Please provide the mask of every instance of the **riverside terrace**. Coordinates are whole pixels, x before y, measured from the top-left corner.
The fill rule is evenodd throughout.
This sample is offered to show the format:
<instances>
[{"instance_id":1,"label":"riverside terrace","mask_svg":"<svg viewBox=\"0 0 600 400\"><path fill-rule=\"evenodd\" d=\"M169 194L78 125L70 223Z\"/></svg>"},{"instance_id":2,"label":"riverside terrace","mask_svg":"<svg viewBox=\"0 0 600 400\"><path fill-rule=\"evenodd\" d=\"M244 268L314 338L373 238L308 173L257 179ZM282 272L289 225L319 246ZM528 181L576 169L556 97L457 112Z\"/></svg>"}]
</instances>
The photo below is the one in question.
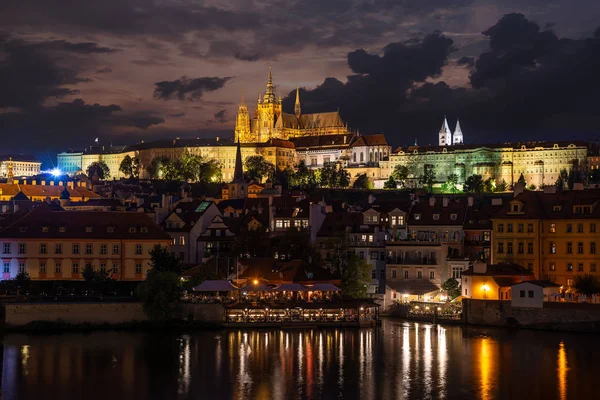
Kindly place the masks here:
<instances>
[{"instance_id":1,"label":"riverside terrace","mask_svg":"<svg viewBox=\"0 0 600 400\"><path fill-rule=\"evenodd\" d=\"M225 314L225 324L232 327L239 326L277 327L288 326L372 326L377 324L379 319L378 306L372 299L344 299L338 295L340 289L332 284L316 284L303 286L298 284L283 284L272 287L263 282L253 281L242 287L238 287L225 280L208 280L193 288L195 293L210 294L215 294L214 297L204 295L196 298L199 302L208 303L223 303ZM225 296L218 296L225 293Z\"/></svg>"},{"instance_id":2,"label":"riverside terrace","mask_svg":"<svg viewBox=\"0 0 600 400\"><path fill-rule=\"evenodd\" d=\"M268 303L264 302L260 304L235 303L225 307L225 325L230 327L256 326L260 327L325 326L367 327L377 325L379 321L378 305L371 299L345 299L331 302L294 303Z\"/></svg>"}]
</instances>

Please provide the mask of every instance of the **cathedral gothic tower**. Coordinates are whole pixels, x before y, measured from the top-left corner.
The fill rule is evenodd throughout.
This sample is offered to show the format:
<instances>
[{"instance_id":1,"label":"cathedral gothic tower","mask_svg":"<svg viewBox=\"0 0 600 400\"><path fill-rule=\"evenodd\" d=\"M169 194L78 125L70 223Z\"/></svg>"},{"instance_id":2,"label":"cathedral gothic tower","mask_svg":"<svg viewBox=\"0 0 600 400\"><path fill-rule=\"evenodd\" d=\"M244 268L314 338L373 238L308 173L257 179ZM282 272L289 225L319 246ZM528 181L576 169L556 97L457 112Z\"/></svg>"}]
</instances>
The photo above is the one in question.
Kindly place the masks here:
<instances>
[{"instance_id":1,"label":"cathedral gothic tower","mask_svg":"<svg viewBox=\"0 0 600 400\"><path fill-rule=\"evenodd\" d=\"M453 136L453 144L463 144L463 135L458 118L457 120L456 127Z\"/></svg>"},{"instance_id":2,"label":"cathedral gothic tower","mask_svg":"<svg viewBox=\"0 0 600 400\"><path fill-rule=\"evenodd\" d=\"M296 117L299 118L301 114L300 98L299 93L299 88L297 88L296 91L296 96L295 105L295 109L294 107Z\"/></svg>"},{"instance_id":3,"label":"cathedral gothic tower","mask_svg":"<svg viewBox=\"0 0 600 400\"><path fill-rule=\"evenodd\" d=\"M265 93L261 102L259 99L259 102L257 112L257 125L258 137L256 138L258 142L264 142L275 137L280 137L276 134L275 127L275 122L280 117L282 110L282 100L275 97L274 88L271 70L269 70L268 79Z\"/></svg>"},{"instance_id":4,"label":"cathedral gothic tower","mask_svg":"<svg viewBox=\"0 0 600 400\"><path fill-rule=\"evenodd\" d=\"M252 140L251 136L250 119L250 115L247 107L245 103L244 97L242 94L242 100L239 106L236 118L235 135L235 141L238 142L242 141L247 142Z\"/></svg>"}]
</instances>

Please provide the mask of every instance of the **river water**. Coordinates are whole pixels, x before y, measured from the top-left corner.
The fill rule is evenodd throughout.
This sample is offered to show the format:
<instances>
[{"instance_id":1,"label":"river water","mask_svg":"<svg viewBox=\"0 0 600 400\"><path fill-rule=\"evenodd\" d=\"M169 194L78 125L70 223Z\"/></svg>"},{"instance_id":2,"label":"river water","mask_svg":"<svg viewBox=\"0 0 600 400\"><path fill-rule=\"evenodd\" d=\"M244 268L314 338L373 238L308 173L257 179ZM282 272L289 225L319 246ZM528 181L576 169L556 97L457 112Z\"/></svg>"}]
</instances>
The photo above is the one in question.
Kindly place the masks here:
<instances>
[{"instance_id":1,"label":"river water","mask_svg":"<svg viewBox=\"0 0 600 400\"><path fill-rule=\"evenodd\" d=\"M385 319L379 329L259 330L208 331L189 334L169 334L118 332L34 336L11 334L3 336L2 400L42 399L59 400L82 399L337 399L597 399L600 395L600 337L596 335L442 326Z\"/></svg>"}]
</instances>

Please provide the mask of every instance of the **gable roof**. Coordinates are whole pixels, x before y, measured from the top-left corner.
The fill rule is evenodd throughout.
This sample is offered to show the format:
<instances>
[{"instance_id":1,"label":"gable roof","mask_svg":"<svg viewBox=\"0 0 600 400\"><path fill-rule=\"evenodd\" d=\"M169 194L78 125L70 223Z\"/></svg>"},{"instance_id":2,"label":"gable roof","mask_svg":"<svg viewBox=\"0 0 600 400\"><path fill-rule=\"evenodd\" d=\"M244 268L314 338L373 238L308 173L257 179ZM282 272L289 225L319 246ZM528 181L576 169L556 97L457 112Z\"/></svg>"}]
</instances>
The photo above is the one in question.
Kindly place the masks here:
<instances>
[{"instance_id":1,"label":"gable roof","mask_svg":"<svg viewBox=\"0 0 600 400\"><path fill-rule=\"evenodd\" d=\"M359 136L355 139L351 145L351 147L366 146L388 146L387 140L383 134L373 134L369 135L365 135Z\"/></svg>"}]
</instances>

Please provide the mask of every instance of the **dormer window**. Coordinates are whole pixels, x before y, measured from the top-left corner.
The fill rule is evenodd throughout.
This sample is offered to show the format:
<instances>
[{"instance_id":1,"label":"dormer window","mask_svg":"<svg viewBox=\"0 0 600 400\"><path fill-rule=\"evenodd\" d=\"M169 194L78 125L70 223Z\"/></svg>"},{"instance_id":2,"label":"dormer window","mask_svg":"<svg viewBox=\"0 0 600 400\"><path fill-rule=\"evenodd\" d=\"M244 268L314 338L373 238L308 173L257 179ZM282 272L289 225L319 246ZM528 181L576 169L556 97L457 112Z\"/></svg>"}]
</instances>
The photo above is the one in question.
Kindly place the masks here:
<instances>
[{"instance_id":1,"label":"dormer window","mask_svg":"<svg viewBox=\"0 0 600 400\"><path fill-rule=\"evenodd\" d=\"M450 215L451 220L456 220L457 218L457 214L454 213Z\"/></svg>"},{"instance_id":2,"label":"dormer window","mask_svg":"<svg viewBox=\"0 0 600 400\"><path fill-rule=\"evenodd\" d=\"M45 225L47 226L43 226L42 228L42 232L46 233L49 232L49 226Z\"/></svg>"},{"instance_id":3,"label":"dormer window","mask_svg":"<svg viewBox=\"0 0 600 400\"><path fill-rule=\"evenodd\" d=\"M27 232L28 228L27 226L21 226L20 228L20 232Z\"/></svg>"},{"instance_id":4,"label":"dormer window","mask_svg":"<svg viewBox=\"0 0 600 400\"><path fill-rule=\"evenodd\" d=\"M140 232L142 233L146 233L148 232L148 228L146 227L142 227L141 229L140 227Z\"/></svg>"},{"instance_id":5,"label":"dormer window","mask_svg":"<svg viewBox=\"0 0 600 400\"><path fill-rule=\"evenodd\" d=\"M134 227L130 227L129 229L129 233L136 233L136 228Z\"/></svg>"},{"instance_id":6,"label":"dormer window","mask_svg":"<svg viewBox=\"0 0 600 400\"><path fill-rule=\"evenodd\" d=\"M107 227L107 233L114 233L114 227L110 226L111 227Z\"/></svg>"},{"instance_id":7,"label":"dormer window","mask_svg":"<svg viewBox=\"0 0 600 400\"><path fill-rule=\"evenodd\" d=\"M62 226L60 227L59 228L59 232L62 233L66 232L66 227Z\"/></svg>"},{"instance_id":8,"label":"dormer window","mask_svg":"<svg viewBox=\"0 0 600 400\"><path fill-rule=\"evenodd\" d=\"M420 220L421 216L421 214L419 213L415 213L414 215L414 219L416 220Z\"/></svg>"},{"instance_id":9,"label":"dormer window","mask_svg":"<svg viewBox=\"0 0 600 400\"><path fill-rule=\"evenodd\" d=\"M433 215L433 219L435 220L439 220L440 214L438 213L434 214Z\"/></svg>"},{"instance_id":10,"label":"dormer window","mask_svg":"<svg viewBox=\"0 0 600 400\"><path fill-rule=\"evenodd\" d=\"M92 226L86 226L85 230L86 232L87 233L91 233L93 229Z\"/></svg>"},{"instance_id":11,"label":"dormer window","mask_svg":"<svg viewBox=\"0 0 600 400\"><path fill-rule=\"evenodd\" d=\"M560 212L562 207L560 206L562 205L554 205L552 208L553 212Z\"/></svg>"}]
</instances>

